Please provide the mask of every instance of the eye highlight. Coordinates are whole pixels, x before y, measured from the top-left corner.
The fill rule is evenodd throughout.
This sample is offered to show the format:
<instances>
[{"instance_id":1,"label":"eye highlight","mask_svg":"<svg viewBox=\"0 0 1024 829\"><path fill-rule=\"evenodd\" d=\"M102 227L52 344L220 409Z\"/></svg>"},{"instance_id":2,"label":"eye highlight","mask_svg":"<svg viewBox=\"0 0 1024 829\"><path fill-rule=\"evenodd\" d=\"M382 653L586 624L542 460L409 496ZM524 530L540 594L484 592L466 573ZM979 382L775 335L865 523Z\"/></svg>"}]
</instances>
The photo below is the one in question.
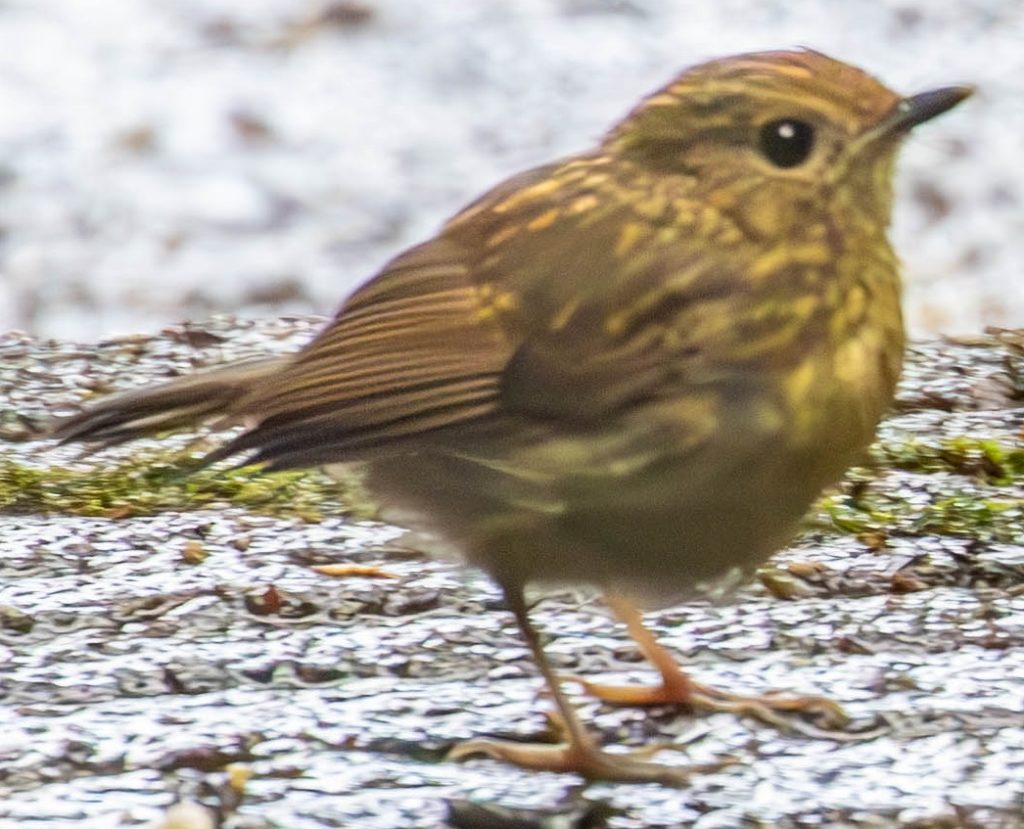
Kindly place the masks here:
<instances>
[{"instance_id":1,"label":"eye highlight","mask_svg":"<svg viewBox=\"0 0 1024 829\"><path fill-rule=\"evenodd\" d=\"M804 162L810 154L814 144L814 128L809 124L800 120L787 118L773 121L763 126L759 134L759 149L766 158L779 168L792 168Z\"/></svg>"}]
</instances>

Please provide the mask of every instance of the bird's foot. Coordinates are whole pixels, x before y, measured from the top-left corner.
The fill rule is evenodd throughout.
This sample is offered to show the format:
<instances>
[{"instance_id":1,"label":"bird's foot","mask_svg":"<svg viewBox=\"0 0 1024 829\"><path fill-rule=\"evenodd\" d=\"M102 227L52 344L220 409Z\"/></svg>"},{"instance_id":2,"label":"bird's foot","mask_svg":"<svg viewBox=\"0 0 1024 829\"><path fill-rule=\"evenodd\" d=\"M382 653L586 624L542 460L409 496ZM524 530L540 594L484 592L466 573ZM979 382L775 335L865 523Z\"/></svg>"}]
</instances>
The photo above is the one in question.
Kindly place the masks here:
<instances>
[{"instance_id":1,"label":"bird's foot","mask_svg":"<svg viewBox=\"0 0 1024 829\"><path fill-rule=\"evenodd\" d=\"M610 704L632 706L678 705L697 710L732 713L742 717L750 717L775 727L782 731L797 731L813 736L830 736L847 725L849 718L838 703L827 698L815 696L794 696L774 693L746 696L732 693L696 683L684 675L677 681L667 681L651 686L629 685L621 686L598 683L579 676L566 676L561 679L579 684L586 693ZM811 722L802 722L790 715L797 714Z\"/></svg>"},{"instance_id":2,"label":"bird's foot","mask_svg":"<svg viewBox=\"0 0 1024 829\"><path fill-rule=\"evenodd\" d=\"M448 754L449 759L458 759L481 754L528 770L578 774L588 780L599 780L613 782L648 782L671 786L686 786L693 775L717 771L735 763L732 757L707 765L673 766L650 762L647 758L662 750L672 748L671 744L661 744L626 753L608 753L592 743L577 745L570 743L548 744L533 744L482 738L458 744Z\"/></svg>"}]
</instances>

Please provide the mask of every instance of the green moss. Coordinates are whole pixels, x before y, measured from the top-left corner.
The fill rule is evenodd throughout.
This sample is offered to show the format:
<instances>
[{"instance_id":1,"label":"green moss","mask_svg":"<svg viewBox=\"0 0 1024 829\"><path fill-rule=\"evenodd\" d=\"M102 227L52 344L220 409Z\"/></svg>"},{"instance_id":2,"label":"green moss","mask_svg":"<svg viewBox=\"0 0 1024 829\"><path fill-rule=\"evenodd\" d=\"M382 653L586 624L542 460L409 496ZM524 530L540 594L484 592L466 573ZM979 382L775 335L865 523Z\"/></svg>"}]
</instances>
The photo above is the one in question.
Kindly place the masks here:
<instances>
[{"instance_id":1,"label":"green moss","mask_svg":"<svg viewBox=\"0 0 1024 829\"><path fill-rule=\"evenodd\" d=\"M154 451L137 454L110 467L85 470L59 466L36 468L0 456L0 512L20 514L56 513L85 516L123 517L148 515L164 511L183 511L233 505L264 514L298 517L315 522L324 514L344 513L367 517L373 513L356 479L338 481L318 471L263 473L255 466L238 469L196 469L193 458Z\"/></svg>"},{"instance_id":2,"label":"green moss","mask_svg":"<svg viewBox=\"0 0 1024 829\"><path fill-rule=\"evenodd\" d=\"M959 436L937 440L916 437L902 441L888 441L877 444L872 451L873 461L880 466L918 472L932 472L945 471L977 477L995 485L1009 484L1024 478L1024 445L1008 446L995 439Z\"/></svg>"},{"instance_id":3,"label":"green moss","mask_svg":"<svg viewBox=\"0 0 1024 829\"><path fill-rule=\"evenodd\" d=\"M913 528L916 533L967 536L1001 542L1021 542L1024 522L1024 499L980 497L978 493L958 493L932 503L922 511Z\"/></svg>"},{"instance_id":4,"label":"green moss","mask_svg":"<svg viewBox=\"0 0 1024 829\"><path fill-rule=\"evenodd\" d=\"M843 493L826 496L819 503L816 518L809 523L817 529L837 530L843 534L920 536L931 535L966 537L1008 543L1021 543L1024 523L1024 498L995 498L980 492L967 490L954 492L922 504L918 498L903 498L896 494L878 493L857 499Z\"/></svg>"},{"instance_id":5,"label":"green moss","mask_svg":"<svg viewBox=\"0 0 1024 829\"><path fill-rule=\"evenodd\" d=\"M883 441L872 447L872 465L851 470L840 490L823 496L806 524L814 530L883 538L891 535L910 536L954 536L1019 544L1024 536L1024 500L1021 496L1021 484L1024 480L1024 449L1017 443L983 437L961 436L937 439L918 437L897 441Z\"/></svg>"},{"instance_id":6,"label":"green moss","mask_svg":"<svg viewBox=\"0 0 1024 829\"><path fill-rule=\"evenodd\" d=\"M867 533L883 532L894 523L892 515L875 511L856 503L843 493L823 497L819 502L817 510L812 514L808 523L811 528L837 530L842 533L856 535Z\"/></svg>"}]
</instances>

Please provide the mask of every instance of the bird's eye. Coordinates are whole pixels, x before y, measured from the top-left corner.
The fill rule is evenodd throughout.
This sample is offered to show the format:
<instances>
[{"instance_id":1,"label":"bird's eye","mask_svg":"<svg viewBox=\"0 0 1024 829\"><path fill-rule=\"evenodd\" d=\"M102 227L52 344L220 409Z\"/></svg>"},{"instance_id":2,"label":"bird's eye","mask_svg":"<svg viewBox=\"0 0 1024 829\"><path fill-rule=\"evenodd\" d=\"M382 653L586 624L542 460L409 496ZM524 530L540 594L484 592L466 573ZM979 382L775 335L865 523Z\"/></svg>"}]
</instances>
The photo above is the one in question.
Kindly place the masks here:
<instances>
[{"instance_id":1,"label":"bird's eye","mask_svg":"<svg viewBox=\"0 0 1024 829\"><path fill-rule=\"evenodd\" d=\"M779 168L791 168L804 162L810 154L814 144L814 130L808 123L794 119L779 119L762 126L759 136L759 147L764 156Z\"/></svg>"}]
</instances>

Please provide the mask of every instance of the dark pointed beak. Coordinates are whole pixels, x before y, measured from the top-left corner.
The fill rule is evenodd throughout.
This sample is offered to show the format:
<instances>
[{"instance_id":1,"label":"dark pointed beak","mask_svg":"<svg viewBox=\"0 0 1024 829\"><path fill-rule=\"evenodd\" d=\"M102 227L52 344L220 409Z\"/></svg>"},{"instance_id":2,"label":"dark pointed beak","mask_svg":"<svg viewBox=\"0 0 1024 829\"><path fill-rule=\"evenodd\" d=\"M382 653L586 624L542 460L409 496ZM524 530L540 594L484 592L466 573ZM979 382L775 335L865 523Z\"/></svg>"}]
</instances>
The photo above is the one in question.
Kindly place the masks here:
<instances>
[{"instance_id":1,"label":"dark pointed beak","mask_svg":"<svg viewBox=\"0 0 1024 829\"><path fill-rule=\"evenodd\" d=\"M899 102L893 111L880 125L883 132L890 135L903 133L948 111L973 94L974 86L960 85L937 89L905 98Z\"/></svg>"}]
</instances>

